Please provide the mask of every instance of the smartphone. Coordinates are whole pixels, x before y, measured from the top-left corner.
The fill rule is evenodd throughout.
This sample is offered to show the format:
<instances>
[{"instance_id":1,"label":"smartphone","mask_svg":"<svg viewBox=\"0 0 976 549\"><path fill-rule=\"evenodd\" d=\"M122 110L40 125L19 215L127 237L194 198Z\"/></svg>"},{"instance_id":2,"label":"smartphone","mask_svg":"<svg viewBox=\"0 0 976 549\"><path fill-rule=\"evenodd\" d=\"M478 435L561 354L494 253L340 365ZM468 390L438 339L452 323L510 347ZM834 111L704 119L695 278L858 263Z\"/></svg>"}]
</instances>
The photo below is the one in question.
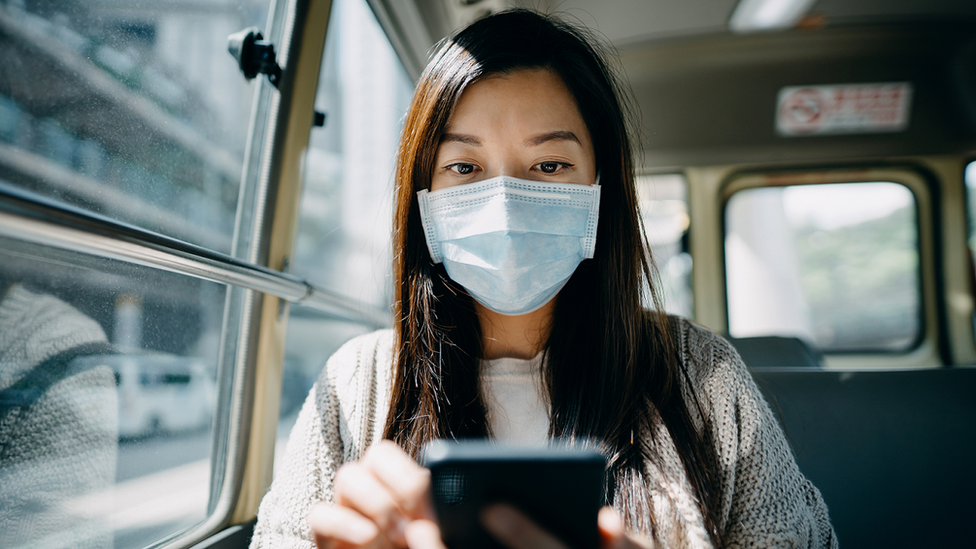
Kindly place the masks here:
<instances>
[{"instance_id":1,"label":"smartphone","mask_svg":"<svg viewBox=\"0 0 976 549\"><path fill-rule=\"evenodd\" d=\"M517 508L543 528L571 548L594 549L599 545L597 514L606 501L608 490L605 457L597 451L557 445L541 448L510 447L486 441L464 441L458 442L438 440L425 446L421 461L431 472L433 502L443 541L449 549L499 549L504 547L481 526L480 513L486 505L499 502L507 503Z\"/></svg>"}]
</instances>

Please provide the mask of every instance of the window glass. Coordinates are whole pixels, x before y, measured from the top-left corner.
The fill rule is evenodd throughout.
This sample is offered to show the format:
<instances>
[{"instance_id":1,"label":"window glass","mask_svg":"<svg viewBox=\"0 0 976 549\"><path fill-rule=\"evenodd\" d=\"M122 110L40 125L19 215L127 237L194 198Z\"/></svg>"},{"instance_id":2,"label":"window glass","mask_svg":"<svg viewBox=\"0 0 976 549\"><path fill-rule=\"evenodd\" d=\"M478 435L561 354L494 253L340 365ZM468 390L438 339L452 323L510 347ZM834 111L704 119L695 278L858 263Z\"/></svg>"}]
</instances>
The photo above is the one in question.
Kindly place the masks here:
<instances>
[{"instance_id":1,"label":"window glass","mask_svg":"<svg viewBox=\"0 0 976 549\"><path fill-rule=\"evenodd\" d=\"M305 177L293 266L294 272L317 286L354 299L369 307L387 311L390 303L391 258L390 253L394 161L403 117L413 93L412 83L365 0L338 0L334 1L316 99L317 109L326 113L325 127L313 128L305 166ZM376 327L333 319L301 307L292 307L289 322L282 396L282 423L278 437L287 437L289 426L326 360L345 340Z\"/></svg>"},{"instance_id":2,"label":"window glass","mask_svg":"<svg viewBox=\"0 0 976 549\"><path fill-rule=\"evenodd\" d=\"M971 283L974 288L976 288L976 263L973 262L976 257L976 160L968 164L965 169L964 176L966 191L967 212L968 224L968 243L970 256L969 259ZM973 319L974 329L976 331L976 313L974 313Z\"/></svg>"},{"instance_id":3,"label":"window glass","mask_svg":"<svg viewBox=\"0 0 976 549\"><path fill-rule=\"evenodd\" d=\"M207 515L210 486L211 429L216 405L216 371L226 287L176 274L0 239L0 525L0 548L59 547L142 548L203 521Z\"/></svg>"},{"instance_id":4,"label":"window glass","mask_svg":"<svg viewBox=\"0 0 976 549\"><path fill-rule=\"evenodd\" d=\"M916 205L911 191L902 185L888 182L876 182L747 189L733 194L726 207L726 231L725 244L730 336L739 337L776 335L798 337L812 343L824 351L905 351L918 340L922 331Z\"/></svg>"},{"instance_id":5,"label":"window glass","mask_svg":"<svg viewBox=\"0 0 976 549\"><path fill-rule=\"evenodd\" d=\"M220 251L229 252L254 84L247 84L227 51L227 35L245 27L265 24L269 0L152 2L67 0L9 0L0 2L0 180L92 211Z\"/></svg>"},{"instance_id":6,"label":"window glass","mask_svg":"<svg viewBox=\"0 0 976 549\"><path fill-rule=\"evenodd\" d=\"M318 286L369 304L385 307L389 302L390 250L394 162L402 121L413 92L413 85L365 0L339 0L334 2L316 100L317 109L326 113L325 127L313 128L306 158L305 175L293 271Z\"/></svg>"},{"instance_id":7,"label":"window glass","mask_svg":"<svg viewBox=\"0 0 976 549\"><path fill-rule=\"evenodd\" d=\"M968 238L968 242L971 253L976 253L976 161L967 164L964 175L966 190L968 225L969 231Z\"/></svg>"},{"instance_id":8,"label":"window glass","mask_svg":"<svg viewBox=\"0 0 976 549\"><path fill-rule=\"evenodd\" d=\"M687 198L687 182L682 174L640 175L636 182L642 219L651 248L651 254L659 272L665 311L690 318L693 312L693 304L691 283L692 259L688 249L689 220Z\"/></svg>"}]
</instances>

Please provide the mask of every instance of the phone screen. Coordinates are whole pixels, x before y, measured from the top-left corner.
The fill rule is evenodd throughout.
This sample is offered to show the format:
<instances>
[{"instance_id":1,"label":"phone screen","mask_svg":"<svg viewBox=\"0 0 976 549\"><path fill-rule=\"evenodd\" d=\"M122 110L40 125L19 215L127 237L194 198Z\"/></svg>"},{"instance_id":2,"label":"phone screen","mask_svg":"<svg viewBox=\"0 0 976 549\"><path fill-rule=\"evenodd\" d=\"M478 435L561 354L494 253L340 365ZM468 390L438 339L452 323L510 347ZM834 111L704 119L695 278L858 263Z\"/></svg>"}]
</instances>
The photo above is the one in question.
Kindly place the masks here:
<instances>
[{"instance_id":1,"label":"phone screen","mask_svg":"<svg viewBox=\"0 0 976 549\"><path fill-rule=\"evenodd\" d=\"M434 505L443 540L450 549L473 549L502 547L481 525L480 512L487 505L501 501L517 508L569 547L592 549L599 545L597 514L606 501L606 460L598 451L555 446L544 448L526 448L505 446L482 441L472 442L436 441L425 446L422 462L431 472Z\"/></svg>"}]
</instances>

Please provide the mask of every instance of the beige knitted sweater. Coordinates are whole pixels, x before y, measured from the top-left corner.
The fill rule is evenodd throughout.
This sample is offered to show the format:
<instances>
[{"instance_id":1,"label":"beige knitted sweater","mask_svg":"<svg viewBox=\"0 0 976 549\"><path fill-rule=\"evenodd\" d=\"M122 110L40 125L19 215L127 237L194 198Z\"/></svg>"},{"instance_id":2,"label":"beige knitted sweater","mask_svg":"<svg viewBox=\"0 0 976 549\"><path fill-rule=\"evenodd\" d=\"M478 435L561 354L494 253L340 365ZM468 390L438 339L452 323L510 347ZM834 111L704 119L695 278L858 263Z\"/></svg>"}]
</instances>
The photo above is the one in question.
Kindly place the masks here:
<instances>
[{"instance_id":1,"label":"beige knitted sweater","mask_svg":"<svg viewBox=\"0 0 976 549\"><path fill-rule=\"evenodd\" d=\"M824 503L817 489L800 473L781 428L738 355L726 341L687 320L680 321L682 357L711 428L718 457L719 523L727 547L838 547ZM339 465L359 458L368 446L381 439L389 404L393 335L391 331L380 331L357 338L344 345L328 362L299 415L270 490L262 502L251 548L314 548L305 517L316 501L333 499L333 477ZM658 542L667 547L711 547L691 487L667 429L660 423L656 435L661 465L648 464L649 512L653 513Z\"/></svg>"}]
</instances>

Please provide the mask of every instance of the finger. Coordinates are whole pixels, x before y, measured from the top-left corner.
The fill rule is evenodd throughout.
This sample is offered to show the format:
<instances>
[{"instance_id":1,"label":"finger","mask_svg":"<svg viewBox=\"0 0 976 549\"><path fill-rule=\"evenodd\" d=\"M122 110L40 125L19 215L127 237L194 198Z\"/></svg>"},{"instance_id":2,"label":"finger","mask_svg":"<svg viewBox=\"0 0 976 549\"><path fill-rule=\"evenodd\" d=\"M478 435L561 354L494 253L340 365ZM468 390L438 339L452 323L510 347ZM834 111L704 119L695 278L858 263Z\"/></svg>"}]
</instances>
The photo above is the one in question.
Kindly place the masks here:
<instances>
[{"instance_id":1,"label":"finger","mask_svg":"<svg viewBox=\"0 0 976 549\"><path fill-rule=\"evenodd\" d=\"M600 532L601 544L601 549L629 549L633 548L642 549L653 549L654 544L651 540L638 536L627 534L624 522L616 511L609 507L604 507L599 511L598 518L598 527Z\"/></svg>"},{"instance_id":2,"label":"finger","mask_svg":"<svg viewBox=\"0 0 976 549\"><path fill-rule=\"evenodd\" d=\"M481 521L485 528L499 541L511 549L567 549L563 543L544 530L523 514L511 506L503 504L494 504L483 508L481 515Z\"/></svg>"},{"instance_id":3,"label":"finger","mask_svg":"<svg viewBox=\"0 0 976 549\"><path fill-rule=\"evenodd\" d=\"M608 541L613 540L617 540L625 535L625 527L623 521L615 511L609 507L602 507L598 514L598 526L603 544L601 545L606 546Z\"/></svg>"},{"instance_id":4,"label":"finger","mask_svg":"<svg viewBox=\"0 0 976 549\"><path fill-rule=\"evenodd\" d=\"M438 526L432 520L421 519L410 522L406 529L405 534L407 545L409 549L446 549L446 548L441 538Z\"/></svg>"},{"instance_id":5,"label":"finger","mask_svg":"<svg viewBox=\"0 0 976 549\"><path fill-rule=\"evenodd\" d=\"M362 461L382 484L389 489L398 506L410 517L432 519L433 516L429 502L430 474L428 470L421 467L396 444L387 439L369 448Z\"/></svg>"},{"instance_id":6,"label":"finger","mask_svg":"<svg viewBox=\"0 0 976 549\"><path fill-rule=\"evenodd\" d=\"M334 481L336 501L339 506L349 507L373 521L381 533L394 542L403 545L403 534L407 520L388 489L362 463L354 462L345 464L338 470Z\"/></svg>"},{"instance_id":7,"label":"finger","mask_svg":"<svg viewBox=\"0 0 976 549\"><path fill-rule=\"evenodd\" d=\"M364 546L376 540L378 536L379 531L374 522L352 509L323 503L319 503L312 507L307 519L311 530L314 536L316 544L319 549L335 549L344 543L356 546Z\"/></svg>"}]
</instances>

